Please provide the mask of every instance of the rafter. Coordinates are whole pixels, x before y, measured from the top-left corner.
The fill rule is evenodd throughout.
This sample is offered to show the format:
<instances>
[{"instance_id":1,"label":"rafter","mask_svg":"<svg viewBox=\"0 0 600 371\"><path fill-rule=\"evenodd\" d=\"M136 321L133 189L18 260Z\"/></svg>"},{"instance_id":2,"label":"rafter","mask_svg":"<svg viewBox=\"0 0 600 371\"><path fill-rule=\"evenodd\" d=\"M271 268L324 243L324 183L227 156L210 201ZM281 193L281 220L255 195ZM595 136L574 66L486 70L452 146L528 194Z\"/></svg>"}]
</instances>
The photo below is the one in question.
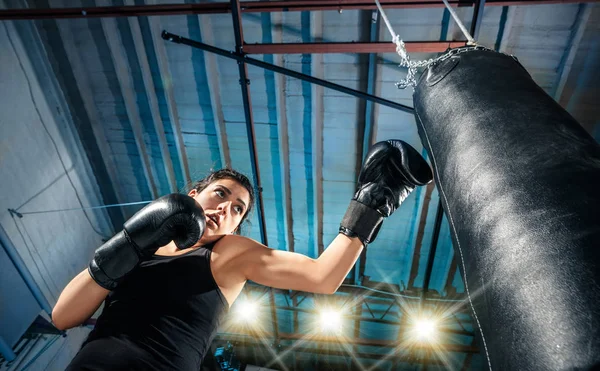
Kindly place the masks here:
<instances>
[{"instance_id":1,"label":"rafter","mask_svg":"<svg viewBox=\"0 0 600 371\"><path fill-rule=\"evenodd\" d=\"M130 17L128 20L140 68L144 83L146 95L148 99L148 104L150 108L155 130L157 136L166 175L168 180L170 192L177 192L178 188L171 157L168 146L163 123L159 109L158 101L149 64L140 26L138 18ZM126 3L132 3L132 0L128 0Z\"/></svg>"},{"instance_id":2,"label":"rafter","mask_svg":"<svg viewBox=\"0 0 600 371\"><path fill-rule=\"evenodd\" d=\"M312 164L313 196L314 214L315 216L313 225L315 238L314 256L320 256L324 249L323 242L323 139L323 129L324 107L323 87L318 85L313 84L311 87L312 109ZM311 40L321 40L323 36L323 26L322 13L318 12L311 13L310 26ZM323 57L321 54L313 54L311 57L311 75L322 80L324 76Z\"/></svg>"},{"instance_id":3,"label":"rafter","mask_svg":"<svg viewBox=\"0 0 600 371\"><path fill-rule=\"evenodd\" d=\"M281 165L281 175L280 184L282 188L282 196L284 203L283 207L284 211L284 227L286 231L286 244L288 251L295 252L293 229L292 206L291 195L290 172L289 140L286 104L286 79L284 75L280 74L274 74L276 96L277 122L279 153L279 161ZM281 26L276 26L272 28L272 37L274 41L280 42L282 38ZM279 25L282 23L282 13L271 13L272 24ZM274 55L274 64L282 68L284 64L284 59L283 55Z\"/></svg>"},{"instance_id":4,"label":"rafter","mask_svg":"<svg viewBox=\"0 0 600 371\"><path fill-rule=\"evenodd\" d=\"M212 111L215 128L219 142L219 150L222 166L225 167L231 166L231 159L228 141L226 126L222 108L220 93L220 79L215 55L211 53L204 53L205 64ZM214 43L214 36L212 30L212 23L210 17L206 15L199 15L199 22L201 30L202 39L209 43Z\"/></svg>"},{"instance_id":5,"label":"rafter","mask_svg":"<svg viewBox=\"0 0 600 371\"><path fill-rule=\"evenodd\" d=\"M555 83L553 96L556 101L559 102L563 91L572 68L576 53L579 49L580 44L587 26L588 21L593 7L588 4L581 4L575 21L572 27L571 37L569 38L569 42L562 59L558 71L556 83Z\"/></svg>"},{"instance_id":6,"label":"rafter","mask_svg":"<svg viewBox=\"0 0 600 371\"><path fill-rule=\"evenodd\" d=\"M135 142L141 162L148 188L153 199L159 198L159 193L156 180L153 173L148 149L144 139L144 131L142 122L134 93L135 91L129 70L126 54L115 19L107 18L103 18L101 22L106 41L109 48L122 97L124 101L128 119L132 129ZM104 0L97 0L97 3L103 4Z\"/></svg>"},{"instance_id":7,"label":"rafter","mask_svg":"<svg viewBox=\"0 0 600 371\"><path fill-rule=\"evenodd\" d=\"M162 31L162 26L158 17L148 17L148 23L150 28L150 32L158 65L168 111L169 119L174 139L178 157L178 161L184 183L191 183L191 178L187 154L181 128L177 107L173 90L173 79L170 70L169 63L165 47L164 42L159 36ZM148 0L152 2L157 0Z\"/></svg>"}]
</instances>

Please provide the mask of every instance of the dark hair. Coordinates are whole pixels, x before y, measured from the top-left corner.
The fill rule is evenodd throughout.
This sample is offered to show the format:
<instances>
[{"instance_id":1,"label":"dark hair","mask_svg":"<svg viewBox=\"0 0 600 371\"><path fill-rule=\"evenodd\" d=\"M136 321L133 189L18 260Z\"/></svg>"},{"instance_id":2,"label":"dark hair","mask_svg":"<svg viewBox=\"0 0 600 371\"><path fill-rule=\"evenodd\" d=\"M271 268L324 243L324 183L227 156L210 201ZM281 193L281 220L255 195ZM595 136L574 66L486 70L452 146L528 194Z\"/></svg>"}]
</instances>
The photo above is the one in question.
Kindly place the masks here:
<instances>
[{"instance_id":1,"label":"dark hair","mask_svg":"<svg viewBox=\"0 0 600 371\"><path fill-rule=\"evenodd\" d=\"M239 235L241 225L247 218L253 208L255 197L254 189L248 177L237 171L229 168L225 168L216 171L212 171L208 176L196 182L189 188L190 190L194 189L198 192L202 191L215 181L223 179L230 179L235 181L242 185L249 193L249 203L245 212L236 231Z\"/></svg>"}]
</instances>

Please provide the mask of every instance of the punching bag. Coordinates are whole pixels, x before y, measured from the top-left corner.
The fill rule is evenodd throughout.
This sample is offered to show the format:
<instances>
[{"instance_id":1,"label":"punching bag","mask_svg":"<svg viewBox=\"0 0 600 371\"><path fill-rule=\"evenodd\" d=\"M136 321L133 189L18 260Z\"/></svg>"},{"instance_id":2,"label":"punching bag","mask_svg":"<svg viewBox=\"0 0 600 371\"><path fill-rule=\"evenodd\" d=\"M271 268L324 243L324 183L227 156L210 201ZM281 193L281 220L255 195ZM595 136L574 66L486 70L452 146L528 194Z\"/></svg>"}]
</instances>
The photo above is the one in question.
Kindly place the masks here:
<instances>
[{"instance_id":1,"label":"punching bag","mask_svg":"<svg viewBox=\"0 0 600 371\"><path fill-rule=\"evenodd\" d=\"M594 370L600 362L600 146L575 120L538 86L515 58L483 48L465 47L451 51L422 73L414 94L414 107L420 136L429 153L442 203L448 219L473 318L473 323L487 367L493 370Z\"/></svg>"}]
</instances>

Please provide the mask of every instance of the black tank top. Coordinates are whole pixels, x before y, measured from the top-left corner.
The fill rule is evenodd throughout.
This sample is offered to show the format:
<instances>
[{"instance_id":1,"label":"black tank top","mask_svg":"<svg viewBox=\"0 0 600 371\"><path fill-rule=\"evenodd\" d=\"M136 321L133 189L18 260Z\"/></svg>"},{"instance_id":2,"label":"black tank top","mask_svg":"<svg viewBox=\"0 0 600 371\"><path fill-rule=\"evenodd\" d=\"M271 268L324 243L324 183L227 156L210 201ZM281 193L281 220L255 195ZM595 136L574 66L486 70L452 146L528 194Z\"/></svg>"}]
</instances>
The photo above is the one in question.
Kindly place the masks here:
<instances>
[{"instance_id":1,"label":"black tank top","mask_svg":"<svg viewBox=\"0 0 600 371\"><path fill-rule=\"evenodd\" d=\"M215 282L210 268L211 244L177 256L153 256L150 260L142 262L106 299L104 308L94 328L69 366L68 370L149 370L199 370L203 359L215 335L223 314L229 309L226 300Z\"/></svg>"}]
</instances>

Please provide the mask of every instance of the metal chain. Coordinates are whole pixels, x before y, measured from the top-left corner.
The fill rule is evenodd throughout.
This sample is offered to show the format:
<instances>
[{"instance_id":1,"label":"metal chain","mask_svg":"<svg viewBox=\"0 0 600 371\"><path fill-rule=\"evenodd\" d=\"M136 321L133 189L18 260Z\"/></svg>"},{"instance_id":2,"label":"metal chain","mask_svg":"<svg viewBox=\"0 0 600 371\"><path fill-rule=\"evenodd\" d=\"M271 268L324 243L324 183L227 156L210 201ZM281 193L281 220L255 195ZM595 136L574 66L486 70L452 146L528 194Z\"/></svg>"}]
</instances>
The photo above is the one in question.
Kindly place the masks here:
<instances>
[{"instance_id":1,"label":"metal chain","mask_svg":"<svg viewBox=\"0 0 600 371\"><path fill-rule=\"evenodd\" d=\"M401 80L395 84L400 89L404 89L410 86L414 89L417 85L417 81L416 77L418 68L428 67L433 64L441 62L455 55L476 50L482 50L493 51L491 49L478 45L466 29L450 5L447 0L443 0L450 13L463 32L468 41L467 46L450 50L444 54L435 58L419 61L411 61L406 49L405 44L395 32L382 7L379 0L375 0L378 9L392 38L392 42L396 45L396 51L401 59L400 66L408 69L406 78Z\"/></svg>"},{"instance_id":2,"label":"metal chain","mask_svg":"<svg viewBox=\"0 0 600 371\"><path fill-rule=\"evenodd\" d=\"M419 61L411 61L406 49L404 42L400 39L399 35L395 33L379 1L375 0L378 9L392 38L392 42L396 45L396 51L401 59L400 66L408 69L406 78L401 80L395 84L400 89L404 89L410 86L414 89L417 84L416 78L417 68L427 67L433 64L444 60L459 53L475 50L491 50L484 47L479 46L466 29L459 18L450 5L447 0L443 0L445 5L467 39L468 40L466 48L453 49L438 58Z\"/></svg>"},{"instance_id":3,"label":"metal chain","mask_svg":"<svg viewBox=\"0 0 600 371\"><path fill-rule=\"evenodd\" d=\"M396 43L397 47L396 50L402 60L400 64L401 67L408 67L408 72L406 78L401 80L395 84L400 89L404 89L410 86L414 89L417 84L416 78L417 68L428 67L433 64L440 63L453 56L459 54L476 50L481 50L492 51L494 50L479 45L463 47L461 48L451 49L447 52L435 58L419 61L410 61L402 40L399 40L399 43Z\"/></svg>"}]
</instances>

